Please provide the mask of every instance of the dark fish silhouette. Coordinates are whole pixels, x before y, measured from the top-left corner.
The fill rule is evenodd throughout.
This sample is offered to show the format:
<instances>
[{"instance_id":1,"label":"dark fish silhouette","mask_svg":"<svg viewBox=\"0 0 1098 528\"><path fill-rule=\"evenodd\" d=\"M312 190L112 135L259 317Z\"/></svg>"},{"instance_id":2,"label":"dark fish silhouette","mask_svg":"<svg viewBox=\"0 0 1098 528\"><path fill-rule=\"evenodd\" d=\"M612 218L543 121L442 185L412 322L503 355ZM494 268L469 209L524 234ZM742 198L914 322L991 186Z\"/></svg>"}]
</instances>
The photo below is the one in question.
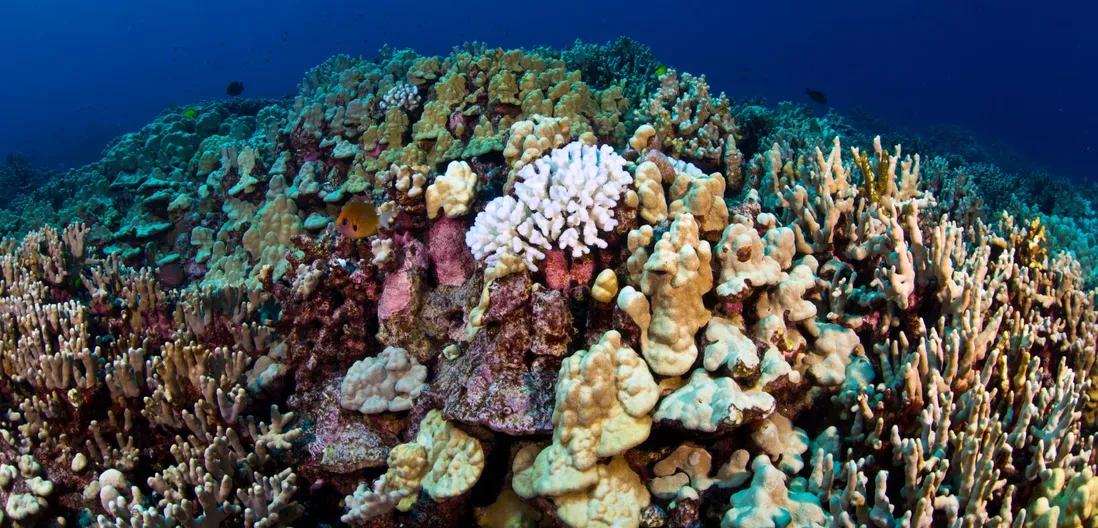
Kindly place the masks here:
<instances>
[{"instance_id":1,"label":"dark fish silhouette","mask_svg":"<svg viewBox=\"0 0 1098 528\"><path fill-rule=\"evenodd\" d=\"M226 90L226 94L234 97L239 95L243 92L244 88L244 84L240 81L233 81L227 86Z\"/></svg>"},{"instance_id":2,"label":"dark fish silhouette","mask_svg":"<svg viewBox=\"0 0 1098 528\"><path fill-rule=\"evenodd\" d=\"M828 100L827 96L823 93L819 91L810 89L806 89L806 95L814 102L818 104L828 104Z\"/></svg>"}]
</instances>

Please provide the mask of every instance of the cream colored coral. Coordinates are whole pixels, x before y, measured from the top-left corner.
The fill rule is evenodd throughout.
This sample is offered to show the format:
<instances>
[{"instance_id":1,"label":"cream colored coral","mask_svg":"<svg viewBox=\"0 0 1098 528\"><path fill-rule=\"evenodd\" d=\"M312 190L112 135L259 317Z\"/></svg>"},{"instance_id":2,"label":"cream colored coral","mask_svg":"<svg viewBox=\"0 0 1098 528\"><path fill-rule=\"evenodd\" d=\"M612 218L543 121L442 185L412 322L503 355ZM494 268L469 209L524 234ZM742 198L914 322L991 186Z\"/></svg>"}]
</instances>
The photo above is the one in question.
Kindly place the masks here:
<instances>
[{"instance_id":1,"label":"cream colored coral","mask_svg":"<svg viewBox=\"0 0 1098 528\"><path fill-rule=\"evenodd\" d=\"M374 483L372 488L361 482L355 492L344 499L348 512L341 517L341 521L352 526L364 525L368 520L392 511L396 507L397 503L408 496L408 491L400 488L393 489L389 486L385 474Z\"/></svg>"},{"instance_id":2,"label":"cream colored coral","mask_svg":"<svg viewBox=\"0 0 1098 528\"><path fill-rule=\"evenodd\" d=\"M668 456L657 463L653 468L653 473L657 476L649 481L649 489L658 497L664 499L699 499L698 492L708 489L715 481L708 476L712 468L712 456L703 448L685 444L680 446Z\"/></svg>"},{"instance_id":3,"label":"cream colored coral","mask_svg":"<svg viewBox=\"0 0 1098 528\"><path fill-rule=\"evenodd\" d=\"M1098 519L1098 477L1095 476L1092 468L1088 466L1069 479L1066 471L1062 468L1048 469L1048 474L1038 486L1028 508L1029 514L1026 520L1026 527L1076 527L1093 526Z\"/></svg>"},{"instance_id":4,"label":"cream colored coral","mask_svg":"<svg viewBox=\"0 0 1098 528\"><path fill-rule=\"evenodd\" d=\"M422 481L423 487L433 499L439 500L458 496L468 491L480 477L485 462L484 453L479 441L442 418L441 412L436 409L429 412L422 421L416 440L426 451L429 468Z\"/></svg>"},{"instance_id":5,"label":"cream colored coral","mask_svg":"<svg viewBox=\"0 0 1098 528\"><path fill-rule=\"evenodd\" d=\"M387 458L388 469L385 474L388 489L395 490L403 490L407 492L396 505L400 511L409 511L411 507L417 501L419 491L422 487L422 481L428 469L427 453L425 447L414 443L396 445L390 452Z\"/></svg>"},{"instance_id":6,"label":"cream colored coral","mask_svg":"<svg viewBox=\"0 0 1098 528\"><path fill-rule=\"evenodd\" d=\"M597 301L603 303L608 303L614 299L618 293L618 282L617 277L612 269L604 269L596 278L591 291L592 297Z\"/></svg>"},{"instance_id":7,"label":"cream colored coral","mask_svg":"<svg viewBox=\"0 0 1098 528\"><path fill-rule=\"evenodd\" d=\"M711 250L709 243L699 239L698 226L692 214L684 213L676 217L669 230L656 242L654 250L645 263L640 285L651 304L651 320L642 339L642 352L653 372L667 376L678 376L688 372L698 353L694 338L697 331L708 323L711 314L702 301L702 296L713 288L713 275L710 268Z\"/></svg>"},{"instance_id":8,"label":"cream colored coral","mask_svg":"<svg viewBox=\"0 0 1098 528\"><path fill-rule=\"evenodd\" d=\"M477 524L482 528L534 528L539 526L544 516L538 509L522 501L520 497L511 489L504 489L495 502L486 508L478 509L476 513Z\"/></svg>"},{"instance_id":9,"label":"cream colored coral","mask_svg":"<svg viewBox=\"0 0 1098 528\"><path fill-rule=\"evenodd\" d=\"M511 254L503 254L495 264L485 269L484 274L484 284L478 304L469 310L466 322L465 333L467 341L471 341L473 337L482 325L483 316L490 307L490 286L494 282L513 273L517 273L526 269L525 263L522 258Z\"/></svg>"},{"instance_id":10,"label":"cream colored coral","mask_svg":"<svg viewBox=\"0 0 1098 528\"><path fill-rule=\"evenodd\" d=\"M448 218L456 218L469 213L469 206L475 197L477 189L478 176L472 170L468 163L463 161L450 161L445 174L436 178L426 191L426 200L428 217L434 219L438 217L441 209Z\"/></svg>"},{"instance_id":11,"label":"cream colored coral","mask_svg":"<svg viewBox=\"0 0 1098 528\"><path fill-rule=\"evenodd\" d=\"M646 365L632 349L622 344L620 333L611 330L587 351L581 350L564 360L556 387L556 398L552 421L554 425L553 443L539 453L534 463L515 476L517 480L524 480L532 485L515 485L515 492L527 497L535 494L554 497L587 489L599 481L598 459L621 454L647 439L651 426L650 412L657 402L659 391Z\"/></svg>"},{"instance_id":12,"label":"cream colored coral","mask_svg":"<svg viewBox=\"0 0 1098 528\"><path fill-rule=\"evenodd\" d=\"M753 425L750 438L755 445L765 454L769 456L779 469L788 475L794 476L804 468L804 461L802 456L808 448L808 436L804 430L793 426L791 421L781 414L775 413L767 418Z\"/></svg>"},{"instance_id":13,"label":"cream colored coral","mask_svg":"<svg viewBox=\"0 0 1098 528\"><path fill-rule=\"evenodd\" d=\"M392 178L394 179L396 189L410 198L416 198L422 195L424 191L423 186L426 182L426 167L403 165L395 165L390 169Z\"/></svg>"},{"instance_id":14,"label":"cream colored coral","mask_svg":"<svg viewBox=\"0 0 1098 528\"><path fill-rule=\"evenodd\" d=\"M608 465L597 465L597 484L592 488L554 498L554 502L557 506L557 515L568 525L575 528L635 528L640 526L640 512L650 504L650 496L639 476L633 472L623 457L615 456Z\"/></svg>"},{"instance_id":15,"label":"cream colored coral","mask_svg":"<svg viewBox=\"0 0 1098 528\"><path fill-rule=\"evenodd\" d=\"M479 441L471 437L442 418L441 412L436 409L430 411L422 420L415 442L397 445L391 450L387 460L388 469L371 488L362 483L353 495L346 498L349 510L342 520L349 524L361 524L371 518L395 509L408 512L417 501L421 490L425 490L431 498L437 501L457 496L469 491L479 478L484 466L484 453Z\"/></svg>"},{"instance_id":16,"label":"cream colored coral","mask_svg":"<svg viewBox=\"0 0 1098 528\"><path fill-rule=\"evenodd\" d=\"M852 363L852 355L861 352L862 348L861 342L856 333L849 329L838 325L827 323L818 323L809 327L810 331L815 333L815 340L808 353L800 357L794 367L816 385L827 387L837 387L846 380L846 367Z\"/></svg>"},{"instance_id":17,"label":"cream colored coral","mask_svg":"<svg viewBox=\"0 0 1098 528\"><path fill-rule=\"evenodd\" d=\"M652 125L646 124L639 127L629 141L630 147L638 151L643 151L647 146L651 138L656 135L656 130Z\"/></svg>"},{"instance_id":18,"label":"cream colored coral","mask_svg":"<svg viewBox=\"0 0 1098 528\"><path fill-rule=\"evenodd\" d=\"M704 349L703 364L706 370L714 372L723 367L727 368L733 377L743 377L758 371L760 363L758 348L752 339L745 334L746 330L742 315L734 314L728 317L715 317L711 319L706 328L705 337L708 343Z\"/></svg>"},{"instance_id":19,"label":"cream colored coral","mask_svg":"<svg viewBox=\"0 0 1098 528\"><path fill-rule=\"evenodd\" d=\"M627 259L627 268L629 272L628 278L631 284L638 286L643 275L644 266L647 261L649 254L647 247L651 243L654 238L655 233L653 227L649 225L643 225L636 229L631 230L627 236L627 248L630 256Z\"/></svg>"},{"instance_id":20,"label":"cream colored coral","mask_svg":"<svg viewBox=\"0 0 1098 528\"><path fill-rule=\"evenodd\" d=\"M542 442L525 446L517 451L512 462L512 488L520 497L529 498L535 497L538 493L535 488L539 475L530 470L534 465L539 455L549 443Z\"/></svg>"},{"instance_id":21,"label":"cream colored coral","mask_svg":"<svg viewBox=\"0 0 1098 528\"><path fill-rule=\"evenodd\" d=\"M427 369L403 349L395 347L388 347L377 356L356 361L350 368L341 384L341 406L346 409L356 410L364 414L374 414L384 412L396 412L410 409L414 399L426 389Z\"/></svg>"},{"instance_id":22,"label":"cream colored coral","mask_svg":"<svg viewBox=\"0 0 1098 528\"><path fill-rule=\"evenodd\" d=\"M767 254L767 249L757 231L753 226L742 223L732 223L725 228L717 247L717 256L720 262L720 283L717 287L717 295L728 300L739 300L745 298L752 293L754 289L777 284L783 276L781 263ZM777 237L781 244L788 244L791 249L793 242L793 232L787 228L782 228L787 236Z\"/></svg>"},{"instance_id":23,"label":"cream colored coral","mask_svg":"<svg viewBox=\"0 0 1098 528\"><path fill-rule=\"evenodd\" d=\"M816 306L806 297L808 292L816 287L818 279L816 272L818 264L814 257L807 255L800 260L788 273L784 273L774 287L767 290L758 298L755 306L757 316L761 319L771 315L778 316L789 322L798 322L810 320L816 316L817 310Z\"/></svg>"},{"instance_id":24,"label":"cream colored coral","mask_svg":"<svg viewBox=\"0 0 1098 528\"><path fill-rule=\"evenodd\" d=\"M669 190L669 214L673 217L684 211L693 214L699 225L701 231L706 233L719 231L725 228L728 224L729 213L724 198L724 194L726 185L724 177L718 173L706 174L694 174L688 171L678 172Z\"/></svg>"},{"instance_id":25,"label":"cream colored coral","mask_svg":"<svg viewBox=\"0 0 1098 528\"><path fill-rule=\"evenodd\" d=\"M658 166L651 161L645 161L637 167L634 176L634 183L639 200L638 212L641 218L652 225L667 219L668 207L663 186L662 177Z\"/></svg>"},{"instance_id":26,"label":"cream colored coral","mask_svg":"<svg viewBox=\"0 0 1098 528\"><path fill-rule=\"evenodd\" d=\"M528 120L518 121L511 125L509 137L504 152L504 159L514 172L544 155L553 149L562 147L571 141L570 121L567 117L563 118L548 117L535 114Z\"/></svg>"},{"instance_id":27,"label":"cream colored coral","mask_svg":"<svg viewBox=\"0 0 1098 528\"><path fill-rule=\"evenodd\" d=\"M776 403L772 395L757 389L743 390L733 378L721 377L714 378L703 369L697 369L692 374L687 384L662 400L654 416L657 421L678 421L687 429L708 432L714 432L721 428L734 428L740 426L749 418L759 419L767 417L774 411Z\"/></svg>"}]
</instances>

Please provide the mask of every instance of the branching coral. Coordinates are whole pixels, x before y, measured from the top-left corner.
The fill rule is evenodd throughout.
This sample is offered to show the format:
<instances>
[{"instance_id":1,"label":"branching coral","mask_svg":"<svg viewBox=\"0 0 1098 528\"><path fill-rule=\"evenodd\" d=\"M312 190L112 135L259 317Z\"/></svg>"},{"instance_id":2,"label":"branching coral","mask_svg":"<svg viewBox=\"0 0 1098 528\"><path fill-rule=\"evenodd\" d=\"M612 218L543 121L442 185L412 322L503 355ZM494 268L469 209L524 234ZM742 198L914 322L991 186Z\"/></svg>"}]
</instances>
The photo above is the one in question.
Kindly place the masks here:
<instances>
[{"instance_id":1,"label":"branching coral","mask_svg":"<svg viewBox=\"0 0 1098 528\"><path fill-rule=\"evenodd\" d=\"M599 233L611 230L617 225L613 210L632 179L623 169L625 161L606 145L598 148L574 142L522 168L518 174L523 180L515 185L515 197L504 196L489 203L467 235L466 241L476 257L491 265L506 252L522 257L530 270L537 270L536 261L543 259L546 251L554 249L570 250L577 257L590 252L592 247L604 248L608 246Z\"/></svg>"},{"instance_id":2,"label":"branching coral","mask_svg":"<svg viewBox=\"0 0 1098 528\"><path fill-rule=\"evenodd\" d=\"M441 58L385 48L374 61L337 56L309 73L294 103L240 100L163 113L147 128L111 143L101 161L48 183L0 220L19 239L0 241L0 504L11 524L97 524L101 526L282 526L344 523L375 526L709 526L914 526L1090 526L1095 524L1098 315L1095 311L1094 226L1085 198L1054 204L1070 221L1026 205L981 199L1006 188L996 170L939 158L906 156L854 131L836 113L819 118L789 103L769 108L712 96L703 78L671 71L654 77L647 57L626 43L617 47L528 52L468 44ZM351 201L381 202L378 232L362 240L341 235L329 220ZM577 54L607 58L595 66ZM635 80L609 79L624 70Z\"/></svg>"}]
</instances>

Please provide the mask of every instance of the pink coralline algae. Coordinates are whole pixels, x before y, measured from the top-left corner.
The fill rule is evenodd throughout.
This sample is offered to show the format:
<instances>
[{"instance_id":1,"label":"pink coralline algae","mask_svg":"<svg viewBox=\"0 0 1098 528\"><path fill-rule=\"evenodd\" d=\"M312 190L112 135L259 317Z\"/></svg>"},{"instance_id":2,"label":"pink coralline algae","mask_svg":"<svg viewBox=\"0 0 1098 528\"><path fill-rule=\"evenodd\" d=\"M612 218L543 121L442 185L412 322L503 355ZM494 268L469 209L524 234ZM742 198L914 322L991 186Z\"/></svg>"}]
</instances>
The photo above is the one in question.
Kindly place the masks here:
<instances>
[{"instance_id":1,"label":"pink coralline algae","mask_svg":"<svg viewBox=\"0 0 1098 528\"><path fill-rule=\"evenodd\" d=\"M482 425L494 431L512 435L544 434L552 429L549 420L552 411L552 390L559 364L559 344L555 356L553 347L544 344L537 349L551 355L541 356L529 349L531 341L538 342L537 334L554 332L545 328L552 322L533 318L529 305L531 284L528 274L511 275L490 287L491 307L484 317L485 327L480 330L460 357L454 360L440 360L439 375L430 390L430 395L441 404L444 415L451 419ZM571 329L559 328L569 317L557 321L559 339L566 339Z\"/></svg>"},{"instance_id":2,"label":"pink coralline algae","mask_svg":"<svg viewBox=\"0 0 1098 528\"><path fill-rule=\"evenodd\" d=\"M437 221L432 224L427 236L427 242L428 252L432 261L432 271L437 281L440 286L458 286L464 284L472 274L475 264L473 257L464 241L464 235L467 227L460 221L443 216Z\"/></svg>"},{"instance_id":3,"label":"pink coralline algae","mask_svg":"<svg viewBox=\"0 0 1098 528\"><path fill-rule=\"evenodd\" d=\"M244 526L497 527L746 528L756 526L1098 526L1098 311L1098 262L1089 197L1061 196L1084 213L1048 216L995 168L956 164L954 159L913 156L853 131L833 114L818 117L793 104L769 108L717 94L702 77L659 68L644 46L621 41L615 48L580 44L562 54L495 49L470 43L441 58L386 48L375 61L338 55L308 73L295 100L204 103L192 112L164 112L154 123L111 144L102 160L49 183L13 215L1 210L0 266L0 520L19 526L184 527ZM331 221L351 200L373 203L386 219L372 236L348 238ZM398 92L414 94L402 104L378 104ZM988 194L997 185L1013 189L1009 197ZM569 69L581 59L601 68Z\"/></svg>"}]
</instances>

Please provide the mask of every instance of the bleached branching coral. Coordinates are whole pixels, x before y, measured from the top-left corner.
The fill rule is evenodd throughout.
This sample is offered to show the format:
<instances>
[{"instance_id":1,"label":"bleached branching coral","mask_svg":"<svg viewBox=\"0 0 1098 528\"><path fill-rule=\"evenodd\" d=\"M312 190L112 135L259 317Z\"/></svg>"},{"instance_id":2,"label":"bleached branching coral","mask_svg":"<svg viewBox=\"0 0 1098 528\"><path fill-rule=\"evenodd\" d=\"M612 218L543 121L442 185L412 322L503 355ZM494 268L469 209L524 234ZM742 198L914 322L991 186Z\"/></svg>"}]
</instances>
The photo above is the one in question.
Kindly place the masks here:
<instances>
[{"instance_id":1,"label":"bleached branching coral","mask_svg":"<svg viewBox=\"0 0 1098 528\"><path fill-rule=\"evenodd\" d=\"M599 233L614 229L618 222L614 217L614 208L633 178L624 169L625 161L608 146L595 147L573 142L523 167L518 174L522 181L515 184L515 197L507 195L491 201L483 212L478 214L474 225L466 236L466 242L476 258L492 264L505 252L521 256L529 269L537 270L536 262L545 257L544 251L556 249L570 250L575 257L589 253L592 246L602 248L608 246Z\"/></svg>"},{"instance_id":2,"label":"bleached branching coral","mask_svg":"<svg viewBox=\"0 0 1098 528\"><path fill-rule=\"evenodd\" d=\"M399 108L405 111L410 111L419 105L420 99L418 92L418 86L403 83L394 85L387 90L378 103L379 109L384 112L391 108Z\"/></svg>"}]
</instances>

